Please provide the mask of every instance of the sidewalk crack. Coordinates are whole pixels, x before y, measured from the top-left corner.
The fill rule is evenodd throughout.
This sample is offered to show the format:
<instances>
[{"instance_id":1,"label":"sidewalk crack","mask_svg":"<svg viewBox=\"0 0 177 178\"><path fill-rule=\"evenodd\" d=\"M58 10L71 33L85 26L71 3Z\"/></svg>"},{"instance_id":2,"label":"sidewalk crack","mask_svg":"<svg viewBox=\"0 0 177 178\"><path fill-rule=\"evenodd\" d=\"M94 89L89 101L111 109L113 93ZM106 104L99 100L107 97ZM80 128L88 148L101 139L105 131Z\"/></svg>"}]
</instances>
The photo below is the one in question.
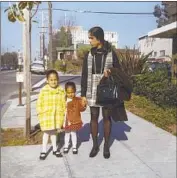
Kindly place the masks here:
<instances>
[{"instance_id":1,"label":"sidewalk crack","mask_svg":"<svg viewBox=\"0 0 177 178\"><path fill-rule=\"evenodd\" d=\"M63 157L64 163L66 170L68 173L68 178L74 178L73 173L73 171L72 171L66 156L64 155Z\"/></svg>"}]
</instances>

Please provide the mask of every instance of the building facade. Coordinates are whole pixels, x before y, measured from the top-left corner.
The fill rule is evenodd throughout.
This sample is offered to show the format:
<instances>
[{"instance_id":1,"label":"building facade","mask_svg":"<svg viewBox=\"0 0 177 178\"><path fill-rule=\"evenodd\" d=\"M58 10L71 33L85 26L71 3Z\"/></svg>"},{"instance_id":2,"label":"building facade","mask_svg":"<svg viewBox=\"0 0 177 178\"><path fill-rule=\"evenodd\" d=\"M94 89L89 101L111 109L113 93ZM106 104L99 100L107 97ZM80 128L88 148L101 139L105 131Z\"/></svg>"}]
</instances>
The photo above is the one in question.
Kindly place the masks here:
<instances>
[{"instance_id":1,"label":"building facade","mask_svg":"<svg viewBox=\"0 0 177 178\"><path fill-rule=\"evenodd\" d=\"M158 38L148 37L148 35L147 35L140 37L138 42L138 46L140 54L142 55L142 54L146 55L151 52L152 52L151 56L149 57L154 58L167 58L172 57L172 39L168 38Z\"/></svg>"},{"instance_id":2,"label":"building facade","mask_svg":"<svg viewBox=\"0 0 177 178\"><path fill-rule=\"evenodd\" d=\"M88 33L88 31L86 30L82 30L84 29L80 26L76 27L74 27L70 29L71 31L72 36L73 38L72 40L73 44L89 44ZM106 31L104 32L105 36L105 40L109 41L111 44L117 48L118 46L118 36L117 32Z\"/></svg>"},{"instance_id":3,"label":"building facade","mask_svg":"<svg viewBox=\"0 0 177 178\"><path fill-rule=\"evenodd\" d=\"M149 32L148 35L149 37L158 38L167 38L167 39L171 38L172 40L172 54L177 54L177 2L175 1L162 1L162 5L164 6L164 9L168 17L168 19L164 25L163 23L163 26L159 28L157 28Z\"/></svg>"},{"instance_id":4,"label":"building facade","mask_svg":"<svg viewBox=\"0 0 177 178\"><path fill-rule=\"evenodd\" d=\"M76 49L76 45L79 44L90 44L89 42L88 35L88 31L83 29L83 27L81 26L72 26L74 27L69 27L72 35L72 43ZM118 34L117 32L105 31L104 33L105 37L105 41L106 40L112 44L116 49L118 46ZM55 30L54 33L55 33L59 30Z\"/></svg>"}]
</instances>

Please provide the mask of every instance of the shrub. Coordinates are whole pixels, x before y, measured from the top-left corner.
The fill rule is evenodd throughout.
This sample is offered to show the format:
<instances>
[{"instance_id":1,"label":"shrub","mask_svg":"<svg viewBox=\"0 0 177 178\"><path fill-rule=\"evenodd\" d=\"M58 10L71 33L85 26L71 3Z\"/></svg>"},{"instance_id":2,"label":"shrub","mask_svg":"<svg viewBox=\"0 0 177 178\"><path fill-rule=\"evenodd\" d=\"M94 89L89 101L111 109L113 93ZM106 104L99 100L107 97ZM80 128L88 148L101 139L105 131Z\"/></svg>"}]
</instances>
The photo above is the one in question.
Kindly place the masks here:
<instances>
[{"instance_id":1,"label":"shrub","mask_svg":"<svg viewBox=\"0 0 177 178\"><path fill-rule=\"evenodd\" d=\"M58 71L65 72L66 72L66 66L63 65L63 61L59 60L56 60L55 63L54 69Z\"/></svg>"},{"instance_id":2,"label":"shrub","mask_svg":"<svg viewBox=\"0 0 177 178\"><path fill-rule=\"evenodd\" d=\"M143 118L144 119L153 123L157 126L175 135L177 135L176 124L176 108L163 108L158 106L148 99L142 96L138 96L133 94L131 100L127 102L125 102L126 109L135 114Z\"/></svg>"},{"instance_id":3,"label":"shrub","mask_svg":"<svg viewBox=\"0 0 177 178\"><path fill-rule=\"evenodd\" d=\"M67 60L63 61L65 62L65 66L62 60L56 60L54 65L54 69L58 71L66 73L70 73L75 74L81 71L82 63L82 61L78 60Z\"/></svg>"},{"instance_id":4,"label":"shrub","mask_svg":"<svg viewBox=\"0 0 177 178\"><path fill-rule=\"evenodd\" d=\"M140 55L140 54L137 49L136 50L134 46L134 49L129 49L127 46L124 53L122 53L119 49L117 53L119 60L120 64L123 70L126 74L130 76L143 73L146 72L146 69L144 68L145 64L148 59L148 58L152 52L148 53L150 54L144 55Z\"/></svg>"},{"instance_id":5,"label":"shrub","mask_svg":"<svg viewBox=\"0 0 177 178\"><path fill-rule=\"evenodd\" d=\"M158 70L158 71L151 73L147 73L139 75L137 75L132 78L133 80L133 90L135 94L145 96L154 102L158 105L164 107L175 107L177 104L177 86L174 85L168 81L168 76L167 71L163 70Z\"/></svg>"},{"instance_id":6,"label":"shrub","mask_svg":"<svg viewBox=\"0 0 177 178\"><path fill-rule=\"evenodd\" d=\"M87 52L90 50L91 46L89 45L80 45L77 50L77 57L79 60L83 60Z\"/></svg>"}]
</instances>

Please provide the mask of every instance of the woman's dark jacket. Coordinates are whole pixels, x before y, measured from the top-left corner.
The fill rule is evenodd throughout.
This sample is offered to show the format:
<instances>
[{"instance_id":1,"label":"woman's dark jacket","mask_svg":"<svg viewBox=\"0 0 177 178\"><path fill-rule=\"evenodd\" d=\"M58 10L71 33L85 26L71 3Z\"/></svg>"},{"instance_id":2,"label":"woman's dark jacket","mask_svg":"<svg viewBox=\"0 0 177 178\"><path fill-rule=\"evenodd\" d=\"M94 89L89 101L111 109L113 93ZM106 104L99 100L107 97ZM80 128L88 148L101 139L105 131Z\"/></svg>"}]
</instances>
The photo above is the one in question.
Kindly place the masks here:
<instances>
[{"instance_id":1,"label":"woman's dark jacket","mask_svg":"<svg viewBox=\"0 0 177 178\"><path fill-rule=\"evenodd\" d=\"M118 58L114 50L112 50L113 56L113 67L109 69L111 69L111 76L112 74L114 78L120 85L120 90L119 96L121 96L120 100L116 102L118 103L117 104L112 106L110 111L112 112L110 114L115 121L128 121L123 101L128 100L129 100L131 95L132 89L132 87L128 77L122 70L118 60ZM101 64L102 56L104 55L103 65L104 63L105 65L105 61L107 53L111 51L112 48L110 44L106 41L105 42L103 48L98 49L96 48L92 48L91 51L92 56L95 56L96 66L96 73L101 74L99 73L103 73L104 69L101 72ZM87 86L88 70L88 53L87 53L84 59L82 68L81 87L81 95L82 97L86 97ZM92 74L95 74L94 68L95 68L94 64L92 61L93 66L92 67ZM102 81L103 83L104 81L104 77Z\"/></svg>"}]
</instances>

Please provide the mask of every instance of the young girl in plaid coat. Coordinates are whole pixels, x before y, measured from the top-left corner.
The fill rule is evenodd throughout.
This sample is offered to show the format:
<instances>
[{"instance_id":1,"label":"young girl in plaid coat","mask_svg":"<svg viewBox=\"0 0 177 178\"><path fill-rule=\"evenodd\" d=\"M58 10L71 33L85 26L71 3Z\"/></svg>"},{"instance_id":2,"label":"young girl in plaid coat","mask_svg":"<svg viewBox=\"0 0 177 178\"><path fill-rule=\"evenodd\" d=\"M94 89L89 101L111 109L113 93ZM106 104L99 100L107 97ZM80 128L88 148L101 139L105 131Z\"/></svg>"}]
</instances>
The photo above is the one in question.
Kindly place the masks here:
<instances>
[{"instance_id":1,"label":"young girl in plaid coat","mask_svg":"<svg viewBox=\"0 0 177 178\"><path fill-rule=\"evenodd\" d=\"M50 136L53 148L53 154L57 157L62 157L61 151L57 150L56 141L57 130L61 129L62 126L64 121L65 109L66 108L65 91L59 85L59 78L58 73L54 70L49 70L46 75L47 83L41 90L37 101L37 112L38 118L40 125L41 130L43 131L42 150L40 157L41 160L45 160L46 157L48 140L49 136Z\"/></svg>"},{"instance_id":2,"label":"young girl in plaid coat","mask_svg":"<svg viewBox=\"0 0 177 178\"><path fill-rule=\"evenodd\" d=\"M75 95L76 91L76 87L74 82L67 82L65 86L66 96L67 103L67 107L64 124L65 134L64 142L65 142L64 148L64 152L65 154L68 153L69 150L68 149L69 145L70 137L71 136L73 154L77 154L78 153L77 146L77 134L76 132L81 128L83 123L82 124L81 116L80 112L85 111L86 107L86 103L79 97L76 97Z\"/></svg>"}]
</instances>

